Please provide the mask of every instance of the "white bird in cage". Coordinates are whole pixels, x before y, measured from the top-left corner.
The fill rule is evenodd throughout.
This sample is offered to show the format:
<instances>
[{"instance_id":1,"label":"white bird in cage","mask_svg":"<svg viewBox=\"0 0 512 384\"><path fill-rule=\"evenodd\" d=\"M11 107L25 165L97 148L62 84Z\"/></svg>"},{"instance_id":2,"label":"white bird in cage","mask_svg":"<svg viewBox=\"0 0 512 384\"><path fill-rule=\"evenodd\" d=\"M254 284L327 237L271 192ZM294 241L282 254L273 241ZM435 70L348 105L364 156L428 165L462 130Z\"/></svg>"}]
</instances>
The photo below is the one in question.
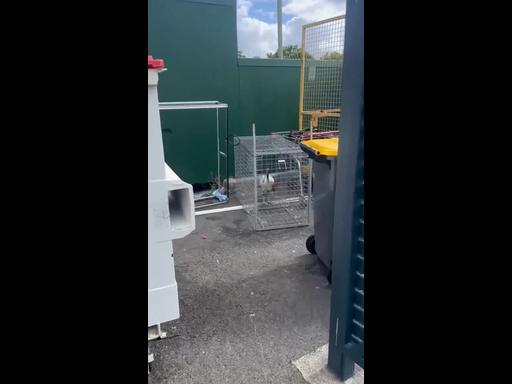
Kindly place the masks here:
<instances>
[{"instance_id":1,"label":"white bird in cage","mask_svg":"<svg viewBox=\"0 0 512 384\"><path fill-rule=\"evenodd\" d=\"M265 174L261 176L260 177L260 184L264 200L264 201L268 202L268 194L273 191L275 190L275 180L269 169L267 169Z\"/></svg>"}]
</instances>

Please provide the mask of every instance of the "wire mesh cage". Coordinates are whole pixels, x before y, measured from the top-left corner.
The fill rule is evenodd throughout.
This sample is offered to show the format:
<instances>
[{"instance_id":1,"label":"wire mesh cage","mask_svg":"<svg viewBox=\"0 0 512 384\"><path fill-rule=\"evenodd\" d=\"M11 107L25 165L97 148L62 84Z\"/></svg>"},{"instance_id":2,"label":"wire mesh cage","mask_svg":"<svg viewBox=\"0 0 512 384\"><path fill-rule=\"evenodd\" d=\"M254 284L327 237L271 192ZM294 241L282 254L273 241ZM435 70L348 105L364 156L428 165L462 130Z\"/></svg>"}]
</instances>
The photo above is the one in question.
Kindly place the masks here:
<instances>
[{"instance_id":1,"label":"wire mesh cage","mask_svg":"<svg viewBox=\"0 0 512 384\"><path fill-rule=\"evenodd\" d=\"M344 46L345 16L343 15L302 26L302 37L300 103L299 110L299 131L304 131L304 135L309 137L316 136L332 136L338 133L338 122L341 111L341 78Z\"/></svg>"},{"instance_id":2,"label":"wire mesh cage","mask_svg":"<svg viewBox=\"0 0 512 384\"><path fill-rule=\"evenodd\" d=\"M310 212L309 199L311 188L310 182L311 166L309 159L298 145L279 135L237 137L234 143L235 163L235 187L236 195L248 214L256 231L309 225L310 219Z\"/></svg>"}]
</instances>

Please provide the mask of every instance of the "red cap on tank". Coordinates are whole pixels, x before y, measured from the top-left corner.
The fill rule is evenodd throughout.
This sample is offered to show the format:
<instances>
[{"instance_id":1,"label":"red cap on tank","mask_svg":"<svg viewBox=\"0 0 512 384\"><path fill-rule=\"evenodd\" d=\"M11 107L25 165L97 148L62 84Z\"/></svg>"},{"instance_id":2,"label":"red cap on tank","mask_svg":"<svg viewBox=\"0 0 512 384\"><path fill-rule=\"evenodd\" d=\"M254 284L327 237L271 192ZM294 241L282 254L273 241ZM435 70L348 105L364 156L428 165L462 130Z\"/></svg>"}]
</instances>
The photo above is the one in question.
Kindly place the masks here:
<instances>
[{"instance_id":1,"label":"red cap on tank","mask_svg":"<svg viewBox=\"0 0 512 384\"><path fill-rule=\"evenodd\" d=\"M148 69L162 69L164 66L164 61L161 59L153 59L153 57L152 56L148 56Z\"/></svg>"}]
</instances>

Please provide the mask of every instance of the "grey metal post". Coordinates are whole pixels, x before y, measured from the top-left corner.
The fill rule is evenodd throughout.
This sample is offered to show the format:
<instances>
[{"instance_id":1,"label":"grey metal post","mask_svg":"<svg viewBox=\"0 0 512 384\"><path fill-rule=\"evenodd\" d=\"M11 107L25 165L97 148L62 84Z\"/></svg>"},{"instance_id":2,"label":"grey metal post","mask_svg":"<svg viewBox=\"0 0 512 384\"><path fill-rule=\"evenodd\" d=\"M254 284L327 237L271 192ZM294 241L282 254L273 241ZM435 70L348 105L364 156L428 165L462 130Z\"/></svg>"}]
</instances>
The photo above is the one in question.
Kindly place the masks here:
<instances>
[{"instance_id":1,"label":"grey metal post","mask_svg":"<svg viewBox=\"0 0 512 384\"><path fill-rule=\"evenodd\" d=\"M282 31L282 0L277 0L277 19L278 39L278 57L283 60Z\"/></svg>"}]
</instances>

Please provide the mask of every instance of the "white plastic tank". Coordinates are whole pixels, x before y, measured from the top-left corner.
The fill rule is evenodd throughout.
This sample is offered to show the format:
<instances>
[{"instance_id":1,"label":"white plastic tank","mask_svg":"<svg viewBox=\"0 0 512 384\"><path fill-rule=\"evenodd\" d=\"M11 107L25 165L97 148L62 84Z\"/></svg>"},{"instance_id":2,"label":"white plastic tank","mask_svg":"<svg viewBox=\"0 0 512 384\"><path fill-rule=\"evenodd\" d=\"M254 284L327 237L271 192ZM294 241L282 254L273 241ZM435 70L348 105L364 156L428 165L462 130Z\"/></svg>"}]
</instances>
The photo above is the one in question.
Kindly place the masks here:
<instances>
[{"instance_id":1,"label":"white plastic tank","mask_svg":"<svg viewBox=\"0 0 512 384\"><path fill-rule=\"evenodd\" d=\"M172 240L186 236L195 229L194 203L192 186L182 181L165 162L164 156L157 87L159 74L165 70L163 61L148 56L148 63L148 328L156 326L179 317L178 291L175 276Z\"/></svg>"}]
</instances>

